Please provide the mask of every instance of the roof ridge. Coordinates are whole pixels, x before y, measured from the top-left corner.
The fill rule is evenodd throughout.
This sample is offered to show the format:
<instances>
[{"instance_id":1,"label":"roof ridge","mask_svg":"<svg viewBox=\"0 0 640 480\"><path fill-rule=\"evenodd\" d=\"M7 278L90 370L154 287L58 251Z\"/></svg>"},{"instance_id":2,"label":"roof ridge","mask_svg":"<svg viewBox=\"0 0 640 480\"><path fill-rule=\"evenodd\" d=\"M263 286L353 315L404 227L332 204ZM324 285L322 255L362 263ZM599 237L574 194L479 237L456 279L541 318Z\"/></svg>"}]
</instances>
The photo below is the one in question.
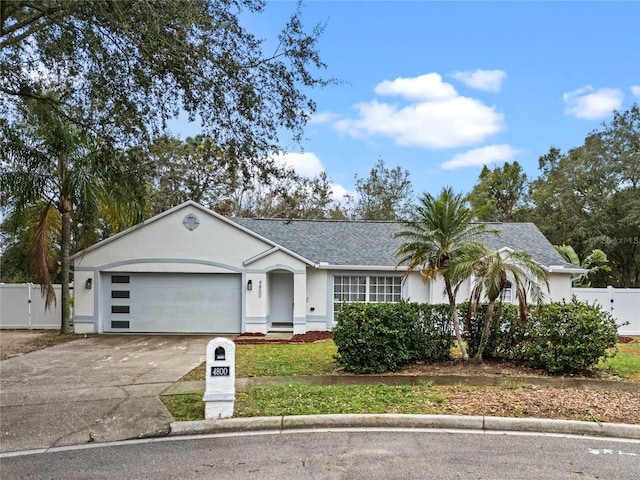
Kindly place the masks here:
<instances>
[{"instance_id":1,"label":"roof ridge","mask_svg":"<svg viewBox=\"0 0 640 480\"><path fill-rule=\"evenodd\" d=\"M297 222L311 222L334 223L362 223L371 224L375 223L392 224L399 224L403 221L395 220L378 220L348 219L320 219L298 218L285 218L263 217L230 217L230 220L250 220L271 221L288 222L286 223Z\"/></svg>"}]
</instances>

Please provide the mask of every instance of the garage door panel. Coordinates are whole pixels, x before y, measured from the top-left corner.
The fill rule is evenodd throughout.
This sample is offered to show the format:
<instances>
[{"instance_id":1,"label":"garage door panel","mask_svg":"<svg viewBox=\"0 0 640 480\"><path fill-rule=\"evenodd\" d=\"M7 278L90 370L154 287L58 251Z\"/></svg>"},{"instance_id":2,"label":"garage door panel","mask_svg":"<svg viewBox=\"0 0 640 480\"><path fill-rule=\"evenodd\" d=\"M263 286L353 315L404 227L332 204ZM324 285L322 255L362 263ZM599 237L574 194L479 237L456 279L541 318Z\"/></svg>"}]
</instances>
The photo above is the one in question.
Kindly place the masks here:
<instances>
[{"instance_id":1,"label":"garage door panel","mask_svg":"<svg viewBox=\"0 0 640 480\"><path fill-rule=\"evenodd\" d=\"M186 333L239 333L241 329L241 282L240 275L226 274L129 274L130 284L122 283L122 278L118 278L118 284L112 283L108 273L103 284L108 291L104 292L108 303L106 310L108 318L104 330L111 331ZM112 313L114 307L129 307L129 313ZM118 293L114 299L112 291L124 292L128 288L130 292L129 299L122 293ZM129 326L124 331L122 322L129 320Z\"/></svg>"}]
</instances>

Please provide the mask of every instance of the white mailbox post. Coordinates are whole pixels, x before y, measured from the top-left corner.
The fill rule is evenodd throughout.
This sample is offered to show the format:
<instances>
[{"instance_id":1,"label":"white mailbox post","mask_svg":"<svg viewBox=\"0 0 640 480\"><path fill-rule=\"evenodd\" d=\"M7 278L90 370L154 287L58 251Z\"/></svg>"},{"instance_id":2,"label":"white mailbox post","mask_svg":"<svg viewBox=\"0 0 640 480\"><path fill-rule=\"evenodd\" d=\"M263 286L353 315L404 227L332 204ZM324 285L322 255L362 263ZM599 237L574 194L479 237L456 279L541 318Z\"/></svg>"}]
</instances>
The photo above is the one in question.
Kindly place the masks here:
<instances>
[{"instance_id":1,"label":"white mailbox post","mask_svg":"<svg viewBox=\"0 0 640 480\"><path fill-rule=\"evenodd\" d=\"M234 342L226 338L219 337L212 340L207 344L206 353L206 382L205 391L203 399L205 403L205 419L211 419L228 418L232 417L233 413L235 397L235 346Z\"/></svg>"}]
</instances>

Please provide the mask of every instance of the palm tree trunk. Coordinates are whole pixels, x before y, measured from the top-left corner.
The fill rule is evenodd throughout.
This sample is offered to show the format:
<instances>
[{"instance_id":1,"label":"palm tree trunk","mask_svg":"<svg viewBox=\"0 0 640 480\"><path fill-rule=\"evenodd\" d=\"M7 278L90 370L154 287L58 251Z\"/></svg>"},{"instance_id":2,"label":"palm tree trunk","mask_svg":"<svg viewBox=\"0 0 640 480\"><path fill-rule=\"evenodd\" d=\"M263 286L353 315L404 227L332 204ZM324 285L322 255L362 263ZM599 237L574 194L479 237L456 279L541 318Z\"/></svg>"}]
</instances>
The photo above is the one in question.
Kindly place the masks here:
<instances>
[{"instance_id":1,"label":"palm tree trunk","mask_svg":"<svg viewBox=\"0 0 640 480\"><path fill-rule=\"evenodd\" d=\"M71 333L70 296L70 244L71 210L71 202L68 196L63 196L60 200L60 208L62 216L61 235L61 334Z\"/></svg>"},{"instance_id":2,"label":"palm tree trunk","mask_svg":"<svg viewBox=\"0 0 640 480\"><path fill-rule=\"evenodd\" d=\"M464 361L469 361L469 356L462 338L459 319L458 318L455 298L451 286L450 281L445 279L445 287L449 301L450 308L450 312L452 320L457 341Z\"/></svg>"},{"instance_id":3,"label":"palm tree trunk","mask_svg":"<svg viewBox=\"0 0 640 480\"><path fill-rule=\"evenodd\" d=\"M474 362L482 363L483 359L482 356L487 343L491 328L494 307L495 303L495 299L490 299L487 308L484 319L483 328L481 335L480 343L478 349L474 358Z\"/></svg>"}]
</instances>

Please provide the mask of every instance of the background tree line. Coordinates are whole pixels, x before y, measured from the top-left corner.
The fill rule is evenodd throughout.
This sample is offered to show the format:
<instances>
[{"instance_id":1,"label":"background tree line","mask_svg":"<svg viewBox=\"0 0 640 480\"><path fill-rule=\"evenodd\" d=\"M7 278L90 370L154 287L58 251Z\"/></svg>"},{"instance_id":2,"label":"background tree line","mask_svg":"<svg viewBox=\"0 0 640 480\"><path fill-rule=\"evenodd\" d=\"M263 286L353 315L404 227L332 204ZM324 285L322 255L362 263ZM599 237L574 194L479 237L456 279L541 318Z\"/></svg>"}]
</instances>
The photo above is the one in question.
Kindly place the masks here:
<instances>
[{"instance_id":1,"label":"background tree line","mask_svg":"<svg viewBox=\"0 0 640 480\"><path fill-rule=\"evenodd\" d=\"M74 138L67 148L82 151L104 170L102 182L109 182L109 196L127 200L123 203L102 201L98 209L89 210L91 202L75 212L71 251L75 251L132 225L139 219L151 216L190 199L226 216L363 220L399 220L407 218L414 201L410 173L399 166L390 168L379 158L365 177L355 177L355 192L338 201L334 198L331 180L324 172L310 178L299 175L292 169L265 157L258 166L250 161L230 162L212 138L203 134L184 140L165 135L157 138L146 147L134 146L127 149L112 149L95 142L88 148L86 139ZM530 180L517 161L492 168L483 167L476 184L466 198L477 220L489 222L534 222L568 260L593 270L583 285L596 286L639 287L640 281L640 109L634 104L629 110L614 113L612 120L587 136L584 144L565 153L554 147L539 158L539 177ZM29 225L25 218L14 214L6 217L2 227L4 246L1 281L33 281L34 277L28 264ZM40 120L27 117L23 126L26 130L2 130L6 145L16 145L25 134L38 139L37 122L46 122L47 129L53 129L52 117ZM5 152L5 158L28 165L30 160ZM47 258L57 258L54 250ZM57 229L49 224L54 235Z\"/></svg>"},{"instance_id":2,"label":"background tree line","mask_svg":"<svg viewBox=\"0 0 640 480\"><path fill-rule=\"evenodd\" d=\"M594 270L589 280L592 286L640 287L640 108L635 104L625 111L614 111L612 120L587 136L583 144L564 153L554 146L539 158L539 177L529 180L517 162L492 169L483 168L478 181L468 198L479 219L485 221L519 221L534 222L554 246L571 246L575 256L567 253L566 258ZM610 268L594 268L603 263L600 251L607 255Z\"/></svg>"}]
</instances>

